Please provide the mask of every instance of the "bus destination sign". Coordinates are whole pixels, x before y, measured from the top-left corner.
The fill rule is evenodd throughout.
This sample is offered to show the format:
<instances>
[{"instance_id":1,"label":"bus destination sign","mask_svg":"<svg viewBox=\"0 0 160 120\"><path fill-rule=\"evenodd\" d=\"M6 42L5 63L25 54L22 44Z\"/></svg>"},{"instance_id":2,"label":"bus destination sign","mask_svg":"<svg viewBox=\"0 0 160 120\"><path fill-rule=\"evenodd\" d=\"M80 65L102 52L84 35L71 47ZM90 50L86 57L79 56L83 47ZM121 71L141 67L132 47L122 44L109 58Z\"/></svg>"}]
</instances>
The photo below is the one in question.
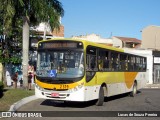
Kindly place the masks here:
<instances>
[{"instance_id":1,"label":"bus destination sign","mask_svg":"<svg viewBox=\"0 0 160 120\"><path fill-rule=\"evenodd\" d=\"M49 49L60 48L82 48L82 44L83 43L73 42L43 42L45 43L40 43L39 47L42 48ZM81 46L81 47L80 47L80 46Z\"/></svg>"}]
</instances>

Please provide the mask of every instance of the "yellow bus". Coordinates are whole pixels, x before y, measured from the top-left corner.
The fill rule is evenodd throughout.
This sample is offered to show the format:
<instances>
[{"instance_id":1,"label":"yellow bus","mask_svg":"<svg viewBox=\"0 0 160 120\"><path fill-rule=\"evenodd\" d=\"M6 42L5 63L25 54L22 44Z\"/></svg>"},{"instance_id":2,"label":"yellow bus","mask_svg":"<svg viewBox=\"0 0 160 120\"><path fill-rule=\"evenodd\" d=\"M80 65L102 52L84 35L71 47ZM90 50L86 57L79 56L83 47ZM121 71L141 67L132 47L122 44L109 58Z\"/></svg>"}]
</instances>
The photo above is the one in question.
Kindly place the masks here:
<instances>
[{"instance_id":1,"label":"yellow bus","mask_svg":"<svg viewBox=\"0 0 160 120\"><path fill-rule=\"evenodd\" d=\"M37 52L38 50L37 64L36 71L35 90L35 94L38 98L51 99L61 101L86 101L97 100L96 105L102 106L104 101L104 97L108 97L129 92L133 97L137 92L137 90L145 86L146 80L146 57L139 56L134 54L128 53L122 49L117 48L84 40L66 39L51 39L49 40L44 40L39 42Z\"/></svg>"}]
</instances>

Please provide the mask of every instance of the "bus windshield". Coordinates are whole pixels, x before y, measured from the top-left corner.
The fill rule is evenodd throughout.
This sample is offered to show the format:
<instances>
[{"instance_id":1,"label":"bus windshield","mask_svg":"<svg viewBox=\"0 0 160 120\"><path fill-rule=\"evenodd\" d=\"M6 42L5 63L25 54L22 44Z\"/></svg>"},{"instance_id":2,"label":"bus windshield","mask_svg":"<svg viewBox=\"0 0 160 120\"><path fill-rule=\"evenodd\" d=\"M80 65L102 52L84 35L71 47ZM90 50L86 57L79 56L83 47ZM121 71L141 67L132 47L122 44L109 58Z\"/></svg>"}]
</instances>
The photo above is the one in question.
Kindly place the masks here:
<instances>
[{"instance_id":1,"label":"bus windshield","mask_svg":"<svg viewBox=\"0 0 160 120\"><path fill-rule=\"evenodd\" d=\"M51 50L46 50L44 51L39 51L38 54L37 65L37 69L36 73L38 77L58 78L73 78L82 77L84 74L84 53L82 51L70 50L59 50L55 51Z\"/></svg>"}]
</instances>

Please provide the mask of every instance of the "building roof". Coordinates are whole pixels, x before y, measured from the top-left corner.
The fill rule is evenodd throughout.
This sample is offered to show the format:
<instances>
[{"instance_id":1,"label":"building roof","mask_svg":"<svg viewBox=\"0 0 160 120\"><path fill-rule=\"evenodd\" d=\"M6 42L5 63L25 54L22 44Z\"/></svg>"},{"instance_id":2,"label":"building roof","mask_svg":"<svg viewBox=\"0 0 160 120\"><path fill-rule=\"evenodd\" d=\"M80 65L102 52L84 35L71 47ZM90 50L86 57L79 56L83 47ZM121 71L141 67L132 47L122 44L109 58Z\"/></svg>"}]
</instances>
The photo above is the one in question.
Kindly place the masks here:
<instances>
[{"instance_id":1,"label":"building roof","mask_svg":"<svg viewBox=\"0 0 160 120\"><path fill-rule=\"evenodd\" d=\"M136 44L134 48L140 48L141 46L141 44L137 44L137 46Z\"/></svg>"},{"instance_id":2,"label":"building roof","mask_svg":"<svg viewBox=\"0 0 160 120\"><path fill-rule=\"evenodd\" d=\"M125 37L113 36L123 41L124 42L132 42L141 44L141 40L134 38Z\"/></svg>"}]
</instances>

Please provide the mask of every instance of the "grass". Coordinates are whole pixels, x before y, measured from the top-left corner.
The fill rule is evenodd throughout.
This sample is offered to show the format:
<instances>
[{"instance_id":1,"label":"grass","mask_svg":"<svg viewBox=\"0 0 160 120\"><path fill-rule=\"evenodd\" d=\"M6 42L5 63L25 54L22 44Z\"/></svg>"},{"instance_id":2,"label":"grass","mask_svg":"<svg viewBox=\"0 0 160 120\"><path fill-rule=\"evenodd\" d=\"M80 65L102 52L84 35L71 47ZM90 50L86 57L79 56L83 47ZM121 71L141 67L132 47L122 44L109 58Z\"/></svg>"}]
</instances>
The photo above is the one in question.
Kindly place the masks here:
<instances>
[{"instance_id":1,"label":"grass","mask_svg":"<svg viewBox=\"0 0 160 120\"><path fill-rule=\"evenodd\" d=\"M0 111L8 111L9 110L11 105L16 102L24 98L29 96L34 95L34 90L28 91L29 90L17 89L6 89L8 88L4 89L3 95L0 99Z\"/></svg>"}]
</instances>

